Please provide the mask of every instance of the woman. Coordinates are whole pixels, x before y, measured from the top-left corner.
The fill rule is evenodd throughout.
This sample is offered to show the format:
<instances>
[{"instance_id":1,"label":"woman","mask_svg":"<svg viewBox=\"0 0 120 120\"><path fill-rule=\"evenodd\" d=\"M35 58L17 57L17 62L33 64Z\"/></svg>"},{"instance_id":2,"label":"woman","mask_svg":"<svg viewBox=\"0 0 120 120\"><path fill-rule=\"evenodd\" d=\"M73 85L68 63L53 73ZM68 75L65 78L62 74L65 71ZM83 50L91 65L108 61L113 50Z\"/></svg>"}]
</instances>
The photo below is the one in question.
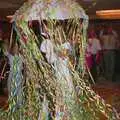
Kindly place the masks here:
<instances>
[{"instance_id":1,"label":"woman","mask_svg":"<svg viewBox=\"0 0 120 120\"><path fill-rule=\"evenodd\" d=\"M101 47L100 42L97 37L95 31L92 29L89 34L88 38L88 42L87 51L89 54L89 59L88 64L89 62L90 71L94 80L95 82L97 78L96 79L97 75L97 64L100 58Z\"/></svg>"},{"instance_id":2,"label":"woman","mask_svg":"<svg viewBox=\"0 0 120 120\"><path fill-rule=\"evenodd\" d=\"M110 26L110 29L109 27L105 27L101 35L101 39L103 44L103 53L105 72L105 77L107 80L111 80L114 81L114 76L115 62L115 53L117 46L116 46L118 41L117 40L117 36Z\"/></svg>"}]
</instances>

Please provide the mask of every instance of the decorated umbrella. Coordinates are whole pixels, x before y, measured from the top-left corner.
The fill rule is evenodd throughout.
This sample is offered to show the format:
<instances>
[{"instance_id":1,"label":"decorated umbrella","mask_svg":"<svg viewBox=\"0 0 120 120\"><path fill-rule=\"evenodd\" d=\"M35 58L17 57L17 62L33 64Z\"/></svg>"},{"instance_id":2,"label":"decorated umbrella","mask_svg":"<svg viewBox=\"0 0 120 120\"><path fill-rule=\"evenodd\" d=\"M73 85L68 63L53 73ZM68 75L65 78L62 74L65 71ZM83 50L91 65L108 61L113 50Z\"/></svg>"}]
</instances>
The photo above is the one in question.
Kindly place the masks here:
<instances>
[{"instance_id":1,"label":"decorated umbrella","mask_svg":"<svg viewBox=\"0 0 120 120\"><path fill-rule=\"evenodd\" d=\"M48 111L50 111L52 118L57 120L58 119L84 120L103 119L116 120L118 116L117 115L110 105L106 105L103 99L100 98L91 88L88 84L85 83L86 79L83 77L85 68L85 61L84 61L86 41L86 32L88 24L88 18L84 11L76 2L69 0L29 0L17 11L14 16L12 21L16 22L13 27L17 33L17 39L20 43L22 51L21 55L23 59L25 67L25 75L26 83L23 91L24 95L24 103L22 107L17 110L13 112L13 110L17 101L14 99L10 104L10 109L8 112L9 114L2 114L1 118L6 119L6 116L11 119L18 119L16 118L25 119L34 119L32 120L42 119L43 120L48 119ZM43 57L36 43L38 40L33 31L28 27L28 21L32 20L38 20L42 23L45 19L50 25L47 26L50 37L53 39L53 43L58 42L61 40L65 39L65 41L72 38L77 39L79 47L78 48L78 56L80 56L78 60L80 65L79 69L74 68L70 63L70 69L57 61L58 62L57 67L62 68L66 67L67 70L66 73L61 70L60 69L61 73L55 74L56 71L52 70L50 65L45 62ZM67 20L67 23L61 25L60 20L64 21ZM14 84L17 90L17 83L14 78ZM56 102L57 98L60 98L59 101ZM70 77L67 73L71 72ZM13 72L17 73L15 68ZM58 105L63 102L62 106ZM56 115L56 107L58 110ZM60 24L55 24L58 22Z\"/></svg>"}]
</instances>

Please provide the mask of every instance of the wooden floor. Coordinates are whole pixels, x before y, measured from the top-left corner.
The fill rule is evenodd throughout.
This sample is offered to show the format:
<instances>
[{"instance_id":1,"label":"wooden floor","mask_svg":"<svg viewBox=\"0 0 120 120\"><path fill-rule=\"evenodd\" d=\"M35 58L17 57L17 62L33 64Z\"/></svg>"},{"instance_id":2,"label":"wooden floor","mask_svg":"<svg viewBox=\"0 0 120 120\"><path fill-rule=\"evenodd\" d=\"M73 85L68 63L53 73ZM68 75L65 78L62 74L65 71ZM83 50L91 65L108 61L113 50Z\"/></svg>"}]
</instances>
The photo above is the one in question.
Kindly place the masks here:
<instances>
[{"instance_id":1,"label":"wooden floor","mask_svg":"<svg viewBox=\"0 0 120 120\"><path fill-rule=\"evenodd\" d=\"M111 105L116 109L120 116L120 81L114 82L108 81L104 80L106 81L102 80L104 81L98 81L98 83L97 84L93 86L94 91L102 97L105 101L107 103Z\"/></svg>"}]
</instances>

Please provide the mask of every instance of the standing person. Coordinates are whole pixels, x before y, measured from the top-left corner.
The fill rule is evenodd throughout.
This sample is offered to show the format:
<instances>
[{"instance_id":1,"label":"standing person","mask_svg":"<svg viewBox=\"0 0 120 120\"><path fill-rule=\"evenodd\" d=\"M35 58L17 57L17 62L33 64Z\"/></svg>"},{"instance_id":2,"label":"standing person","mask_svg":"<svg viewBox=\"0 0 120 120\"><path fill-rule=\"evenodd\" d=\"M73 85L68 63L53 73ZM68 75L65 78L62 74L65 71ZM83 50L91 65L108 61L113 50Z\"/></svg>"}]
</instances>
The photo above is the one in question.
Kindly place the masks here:
<instances>
[{"instance_id":1,"label":"standing person","mask_svg":"<svg viewBox=\"0 0 120 120\"><path fill-rule=\"evenodd\" d=\"M115 54L117 39L117 33L116 35L115 31L113 31L111 27L107 27L107 29L106 27L101 35L101 37L103 45L103 51L104 63L105 75L106 79L114 80L114 76L115 64Z\"/></svg>"},{"instance_id":2,"label":"standing person","mask_svg":"<svg viewBox=\"0 0 120 120\"><path fill-rule=\"evenodd\" d=\"M85 56L87 68L89 68L89 70L91 70L93 63L91 49L91 44L92 46L91 41L88 41L86 49Z\"/></svg>"},{"instance_id":3,"label":"standing person","mask_svg":"<svg viewBox=\"0 0 120 120\"><path fill-rule=\"evenodd\" d=\"M90 69L91 67L90 71L94 80L96 81L97 73L97 62L99 58L100 54L101 48L100 42L97 38L95 31L92 29L89 34L88 39L88 48L87 48L90 55L91 52L91 59L93 60L90 60Z\"/></svg>"}]
</instances>

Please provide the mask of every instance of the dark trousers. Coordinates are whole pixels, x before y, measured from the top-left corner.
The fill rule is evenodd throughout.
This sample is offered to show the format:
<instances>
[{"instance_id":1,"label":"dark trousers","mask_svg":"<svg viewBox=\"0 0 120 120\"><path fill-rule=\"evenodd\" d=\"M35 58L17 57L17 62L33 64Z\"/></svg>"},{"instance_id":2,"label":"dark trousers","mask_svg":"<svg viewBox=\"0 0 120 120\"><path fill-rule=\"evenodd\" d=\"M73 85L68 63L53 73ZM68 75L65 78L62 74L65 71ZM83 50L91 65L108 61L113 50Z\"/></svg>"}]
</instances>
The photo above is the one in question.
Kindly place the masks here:
<instances>
[{"instance_id":1,"label":"dark trousers","mask_svg":"<svg viewBox=\"0 0 120 120\"><path fill-rule=\"evenodd\" d=\"M92 55L92 59L93 63L92 68L90 70L92 76L95 82L96 82L97 76L97 66L96 59L96 55Z\"/></svg>"},{"instance_id":2,"label":"dark trousers","mask_svg":"<svg viewBox=\"0 0 120 120\"><path fill-rule=\"evenodd\" d=\"M103 55L104 53L104 66L105 68L104 67L105 71L105 76L107 80L113 80L114 76L115 62L115 51L113 50L108 50L104 51Z\"/></svg>"}]
</instances>

